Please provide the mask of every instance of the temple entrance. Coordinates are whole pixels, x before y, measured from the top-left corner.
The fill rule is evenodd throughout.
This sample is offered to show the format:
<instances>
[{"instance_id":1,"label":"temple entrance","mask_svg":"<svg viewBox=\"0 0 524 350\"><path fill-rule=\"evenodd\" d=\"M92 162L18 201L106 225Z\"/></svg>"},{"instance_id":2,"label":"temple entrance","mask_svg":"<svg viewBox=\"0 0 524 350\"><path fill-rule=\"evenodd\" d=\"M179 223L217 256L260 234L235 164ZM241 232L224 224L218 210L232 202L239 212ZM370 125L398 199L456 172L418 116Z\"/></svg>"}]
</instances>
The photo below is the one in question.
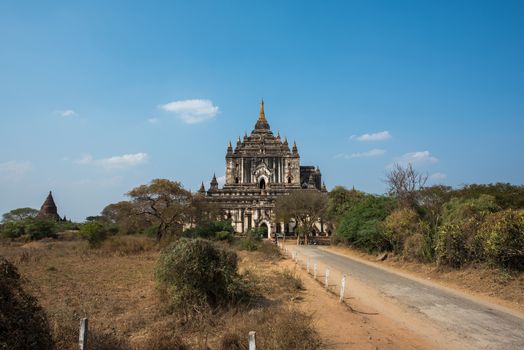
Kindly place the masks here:
<instances>
[{"instance_id":1,"label":"temple entrance","mask_svg":"<svg viewBox=\"0 0 524 350\"><path fill-rule=\"evenodd\" d=\"M272 234L272 229L270 224L269 221L265 220L258 225L258 227L262 232L261 231L261 236L270 239Z\"/></svg>"},{"instance_id":2,"label":"temple entrance","mask_svg":"<svg viewBox=\"0 0 524 350\"><path fill-rule=\"evenodd\" d=\"M260 181L259 186L260 189L265 189L266 187L266 183L264 178L263 177Z\"/></svg>"}]
</instances>

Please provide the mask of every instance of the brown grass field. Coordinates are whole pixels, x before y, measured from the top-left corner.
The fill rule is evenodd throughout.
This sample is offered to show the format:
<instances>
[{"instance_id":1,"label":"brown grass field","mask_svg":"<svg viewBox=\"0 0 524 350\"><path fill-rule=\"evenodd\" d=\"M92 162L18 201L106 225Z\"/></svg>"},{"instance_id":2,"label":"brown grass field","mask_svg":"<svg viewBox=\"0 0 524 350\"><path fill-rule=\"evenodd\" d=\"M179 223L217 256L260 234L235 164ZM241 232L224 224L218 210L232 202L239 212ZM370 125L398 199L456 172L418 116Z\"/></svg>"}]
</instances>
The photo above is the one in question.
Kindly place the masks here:
<instances>
[{"instance_id":1,"label":"brown grass field","mask_svg":"<svg viewBox=\"0 0 524 350\"><path fill-rule=\"evenodd\" d=\"M311 327L312 317L298 310L294 304L300 300L301 283L290 271L279 267L280 258L257 252L239 252L240 269L256 287L262 296L256 305L211 312L197 316L195 322L182 323L176 313L171 313L156 284L154 273L159 250L156 244L146 237L114 237L98 249L90 249L84 241L74 239L66 240L47 240L27 243L3 242L0 246L0 254L16 265L22 277L25 289L37 298L47 314L57 349L77 349L79 320L83 317L88 317L90 322L89 349L243 349L247 344L247 335L250 330L257 330L257 342L263 349L294 348L315 349L320 347L320 337ZM304 340L311 344L305 347L300 344Z\"/></svg>"}]
</instances>

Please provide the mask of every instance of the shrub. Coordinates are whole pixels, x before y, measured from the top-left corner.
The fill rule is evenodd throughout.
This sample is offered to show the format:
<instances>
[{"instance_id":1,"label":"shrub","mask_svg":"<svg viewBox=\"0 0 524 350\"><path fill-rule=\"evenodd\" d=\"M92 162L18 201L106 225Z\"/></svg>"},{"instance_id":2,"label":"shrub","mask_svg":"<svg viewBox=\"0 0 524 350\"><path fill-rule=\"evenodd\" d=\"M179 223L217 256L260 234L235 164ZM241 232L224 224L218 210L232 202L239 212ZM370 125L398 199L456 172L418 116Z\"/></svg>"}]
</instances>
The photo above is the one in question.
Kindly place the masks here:
<instances>
[{"instance_id":1,"label":"shrub","mask_svg":"<svg viewBox=\"0 0 524 350\"><path fill-rule=\"evenodd\" d=\"M38 240L47 237L57 238L56 231L56 224L52 221L48 220L36 219L30 219L25 226L25 233L28 234L31 240Z\"/></svg>"},{"instance_id":2,"label":"shrub","mask_svg":"<svg viewBox=\"0 0 524 350\"><path fill-rule=\"evenodd\" d=\"M6 222L0 226L0 236L4 238L16 238L21 236L25 234L25 222Z\"/></svg>"},{"instance_id":3,"label":"shrub","mask_svg":"<svg viewBox=\"0 0 524 350\"><path fill-rule=\"evenodd\" d=\"M421 220L416 212L412 209L405 209L398 209L392 212L384 221L384 230L385 236L395 253L399 254L403 252L406 240L411 236L416 234L424 237L428 231L428 225Z\"/></svg>"},{"instance_id":4,"label":"shrub","mask_svg":"<svg viewBox=\"0 0 524 350\"><path fill-rule=\"evenodd\" d=\"M149 226L143 230L143 234L144 234L149 237L156 237L156 236L158 229L158 225L151 225Z\"/></svg>"},{"instance_id":5,"label":"shrub","mask_svg":"<svg viewBox=\"0 0 524 350\"><path fill-rule=\"evenodd\" d=\"M0 257L0 348L5 349L17 350L30 349L53 349L53 344L47 319L45 313L39 305L36 299L23 290L18 272L14 266L3 257Z\"/></svg>"},{"instance_id":6,"label":"shrub","mask_svg":"<svg viewBox=\"0 0 524 350\"><path fill-rule=\"evenodd\" d=\"M220 232L228 232L231 236L234 231L230 221L224 220L226 221L211 221L205 222L200 224L195 227L188 229L183 232L184 237L194 238L217 239L217 234Z\"/></svg>"},{"instance_id":7,"label":"shrub","mask_svg":"<svg viewBox=\"0 0 524 350\"><path fill-rule=\"evenodd\" d=\"M394 200L388 197L376 196L368 196L348 210L343 217L341 222L337 229L336 234L347 244L352 245L370 252L378 250L383 250L389 248L389 244L384 235L384 231L381 222L388 216L392 209L394 204Z\"/></svg>"},{"instance_id":8,"label":"shrub","mask_svg":"<svg viewBox=\"0 0 524 350\"><path fill-rule=\"evenodd\" d=\"M441 225L438 230L435 248L435 253L437 257L437 263L440 265L448 265L457 268L470 261L482 261L484 258L484 250L482 240L478 233L481 225L484 220L482 216L475 216L461 221L448 223Z\"/></svg>"},{"instance_id":9,"label":"shrub","mask_svg":"<svg viewBox=\"0 0 524 350\"><path fill-rule=\"evenodd\" d=\"M236 247L240 250L252 251L256 251L259 247L260 243L260 241L247 237L241 237L236 243Z\"/></svg>"},{"instance_id":10,"label":"shrub","mask_svg":"<svg viewBox=\"0 0 524 350\"><path fill-rule=\"evenodd\" d=\"M479 232L479 234L482 240L487 258L492 262L500 265L504 267L514 268L520 270L524 270L524 214L511 209L492 214L487 217Z\"/></svg>"},{"instance_id":11,"label":"shrub","mask_svg":"<svg viewBox=\"0 0 524 350\"><path fill-rule=\"evenodd\" d=\"M414 260L420 262L427 262L431 261L433 256L430 243L427 236L420 233L416 233L407 237L403 245L403 251L402 253L404 257L410 260Z\"/></svg>"},{"instance_id":12,"label":"shrub","mask_svg":"<svg viewBox=\"0 0 524 350\"><path fill-rule=\"evenodd\" d=\"M187 315L191 313L191 309L209 306L213 307L222 306L238 302L247 295L242 281L237 271L237 256L233 251L220 247L207 240L182 238L169 246L160 256L157 267L156 276L159 282L167 287L168 293L174 307L180 309Z\"/></svg>"},{"instance_id":13,"label":"shrub","mask_svg":"<svg viewBox=\"0 0 524 350\"><path fill-rule=\"evenodd\" d=\"M94 248L99 247L102 243L108 236L108 231L106 227L102 223L95 221L84 223L80 229L80 237L88 241L90 247Z\"/></svg>"},{"instance_id":14,"label":"shrub","mask_svg":"<svg viewBox=\"0 0 524 350\"><path fill-rule=\"evenodd\" d=\"M221 231L215 233L214 239L220 241L232 241L233 237L233 236L230 232L226 231Z\"/></svg>"},{"instance_id":15,"label":"shrub","mask_svg":"<svg viewBox=\"0 0 524 350\"><path fill-rule=\"evenodd\" d=\"M485 257L485 251L482 237L478 234L481 226L488 215L499 210L499 208L493 196L482 194L478 198L468 199L453 198L444 205L443 218L444 224L438 228L435 250L438 265L448 265L457 268L470 261L482 261Z\"/></svg>"}]
</instances>

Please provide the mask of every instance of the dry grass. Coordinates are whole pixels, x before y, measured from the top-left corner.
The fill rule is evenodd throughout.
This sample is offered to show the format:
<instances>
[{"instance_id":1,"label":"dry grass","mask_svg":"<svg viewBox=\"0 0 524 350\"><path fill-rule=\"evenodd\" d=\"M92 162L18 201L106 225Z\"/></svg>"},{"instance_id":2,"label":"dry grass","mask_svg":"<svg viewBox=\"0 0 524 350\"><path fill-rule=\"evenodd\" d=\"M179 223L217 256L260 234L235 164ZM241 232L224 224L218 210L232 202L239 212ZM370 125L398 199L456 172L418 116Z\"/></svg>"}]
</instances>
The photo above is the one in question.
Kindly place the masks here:
<instances>
[{"instance_id":1,"label":"dry grass","mask_svg":"<svg viewBox=\"0 0 524 350\"><path fill-rule=\"evenodd\" d=\"M127 236L121 235L117 235L109 238L103 242L100 248L102 252L110 254L125 255L134 255L139 254L157 249L158 245L156 243L152 238L144 236L128 235Z\"/></svg>"},{"instance_id":2,"label":"dry grass","mask_svg":"<svg viewBox=\"0 0 524 350\"><path fill-rule=\"evenodd\" d=\"M235 336L245 345L248 331L255 330L262 349L298 348L289 345L308 334L305 339L318 339L318 335L311 328L311 318L295 310L293 305L301 291L301 282L292 270L283 270L263 252L241 252L238 259L241 272L249 271L255 285L261 295L261 301L250 306L220 311L212 310L202 315L198 325L180 323L179 315L167 313L158 292L154 276L154 271L159 254L157 246L145 237L122 236L110 240L99 249L90 249L83 240L55 240L25 243L0 242L0 253L16 265L24 281L24 287L37 298L48 316L50 328L58 349L77 349L79 320L83 317L89 317L91 334L90 341L94 349L219 349L226 340L225 330L229 329L230 343L235 343ZM286 334L280 334L275 325L279 325ZM270 340L275 336L277 340Z\"/></svg>"}]
</instances>

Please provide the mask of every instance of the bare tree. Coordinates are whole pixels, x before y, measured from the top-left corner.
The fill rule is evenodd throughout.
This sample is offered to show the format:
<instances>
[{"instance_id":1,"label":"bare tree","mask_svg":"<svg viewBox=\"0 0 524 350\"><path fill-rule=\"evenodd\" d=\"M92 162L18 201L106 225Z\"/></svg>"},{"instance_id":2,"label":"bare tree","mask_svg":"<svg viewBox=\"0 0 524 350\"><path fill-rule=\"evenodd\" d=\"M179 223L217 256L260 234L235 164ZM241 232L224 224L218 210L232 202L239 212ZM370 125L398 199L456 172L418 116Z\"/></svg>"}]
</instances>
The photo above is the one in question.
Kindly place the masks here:
<instances>
[{"instance_id":1,"label":"bare tree","mask_svg":"<svg viewBox=\"0 0 524 350\"><path fill-rule=\"evenodd\" d=\"M398 198L400 206L405 207L414 207L417 201L418 191L424 187L428 178L428 174L421 173L414 169L411 163L409 163L404 167L397 163L395 163L392 170L386 174L386 179L385 181L388 186L388 194L397 198Z\"/></svg>"}]
</instances>

